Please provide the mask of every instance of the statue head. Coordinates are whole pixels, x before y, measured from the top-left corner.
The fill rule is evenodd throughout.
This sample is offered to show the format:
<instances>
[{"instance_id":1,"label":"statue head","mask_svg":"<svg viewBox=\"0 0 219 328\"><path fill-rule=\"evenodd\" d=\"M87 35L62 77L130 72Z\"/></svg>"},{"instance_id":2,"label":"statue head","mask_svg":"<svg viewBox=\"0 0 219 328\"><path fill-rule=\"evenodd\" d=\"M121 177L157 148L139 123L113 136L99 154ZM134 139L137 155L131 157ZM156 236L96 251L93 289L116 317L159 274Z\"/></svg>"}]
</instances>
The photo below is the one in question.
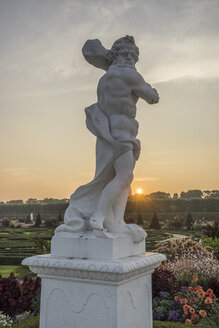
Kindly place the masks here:
<instances>
[{"instance_id":1,"label":"statue head","mask_svg":"<svg viewBox=\"0 0 219 328\"><path fill-rule=\"evenodd\" d=\"M122 62L127 65L132 66L138 61L139 51L138 47L136 45L133 37L131 36L126 35L125 37L122 37L114 42L112 46L111 50L108 51L107 56L107 60L110 66L113 63Z\"/></svg>"}]
</instances>

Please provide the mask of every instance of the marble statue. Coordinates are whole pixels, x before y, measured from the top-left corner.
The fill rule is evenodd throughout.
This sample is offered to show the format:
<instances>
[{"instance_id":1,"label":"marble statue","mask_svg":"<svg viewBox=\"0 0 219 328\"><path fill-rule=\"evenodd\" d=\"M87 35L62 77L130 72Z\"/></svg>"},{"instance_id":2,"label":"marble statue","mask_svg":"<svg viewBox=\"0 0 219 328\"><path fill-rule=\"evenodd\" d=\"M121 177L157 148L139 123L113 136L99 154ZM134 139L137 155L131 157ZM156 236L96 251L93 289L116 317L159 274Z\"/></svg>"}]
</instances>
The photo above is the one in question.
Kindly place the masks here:
<instances>
[{"instance_id":1,"label":"marble statue","mask_svg":"<svg viewBox=\"0 0 219 328\"><path fill-rule=\"evenodd\" d=\"M56 229L56 234L60 232L80 232L92 230L98 236L110 236L110 233L127 233L131 235L134 242L138 242L144 239L146 235L143 229L136 225L132 224L126 224L123 217L131 183L133 179L133 171L140 154L140 141L136 138L138 131L138 123L135 118L136 116L136 104L139 98L143 99L149 104L156 104L160 100L157 91L144 81L143 77L137 72L135 65L138 60L139 52L133 37L128 35L115 41L111 49L108 50L103 47L99 40L88 40L85 44L82 50L84 57L91 65L105 70L106 72L99 81L97 89L97 102L85 109L86 113L86 123L87 127L92 134L96 136L96 169L94 178L91 182L78 188L71 196L69 206L65 212L64 223Z\"/></svg>"}]
</instances>

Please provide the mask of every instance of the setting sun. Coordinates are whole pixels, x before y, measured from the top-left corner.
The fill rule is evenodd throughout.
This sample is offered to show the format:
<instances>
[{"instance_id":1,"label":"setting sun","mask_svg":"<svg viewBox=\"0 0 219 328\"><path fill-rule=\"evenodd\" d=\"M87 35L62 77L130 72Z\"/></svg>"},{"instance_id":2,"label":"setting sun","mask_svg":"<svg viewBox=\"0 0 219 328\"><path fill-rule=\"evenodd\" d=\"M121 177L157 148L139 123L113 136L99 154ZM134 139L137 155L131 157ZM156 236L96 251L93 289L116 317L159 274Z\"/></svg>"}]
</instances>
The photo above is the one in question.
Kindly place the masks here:
<instances>
[{"instance_id":1,"label":"setting sun","mask_svg":"<svg viewBox=\"0 0 219 328\"><path fill-rule=\"evenodd\" d=\"M137 194L142 194L142 189L140 188L137 189Z\"/></svg>"}]
</instances>

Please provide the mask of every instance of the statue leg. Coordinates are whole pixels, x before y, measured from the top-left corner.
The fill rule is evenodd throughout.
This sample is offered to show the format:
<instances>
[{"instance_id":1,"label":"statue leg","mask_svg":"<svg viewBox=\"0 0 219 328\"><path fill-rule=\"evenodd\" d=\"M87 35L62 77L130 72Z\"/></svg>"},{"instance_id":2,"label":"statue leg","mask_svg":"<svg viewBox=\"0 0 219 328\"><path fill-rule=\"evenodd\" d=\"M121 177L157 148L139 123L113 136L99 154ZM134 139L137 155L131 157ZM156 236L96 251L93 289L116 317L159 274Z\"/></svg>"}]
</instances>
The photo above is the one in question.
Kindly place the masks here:
<instances>
[{"instance_id":1,"label":"statue leg","mask_svg":"<svg viewBox=\"0 0 219 328\"><path fill-rule=\"evenodd\" d=\"M131 183L133 179L133 170L135 162L133 156L133 152L130 150L123 154L117 158L114 164L115 174L116 172L114 179L103 189L100 200L99 199L97 210L94 214L90 219L90 224L91 228L99 230L103 230L103 224L108 212L112 209L112 207L115 202L123 192L126 188L128 191L128 188ZM117 208L120 213L124 211L124 207L125 199L123 199L123 205L119 208L117 203ZM127 193L122 196L127 198Z\"/></svg>"},{"instance_id":2,"label":"statue leg","mask_svg":"<svg viewBox=\"0 0 219 328\"><path fill-rule=\"evenodd\" d=\"M121 193L118 198L119 199L116 199L113 205L113 210L115 221L116 223L120 223L123 222L123 219L126 206L128 195L128 187L126 187Z\"/></svg>"}]
</instances>

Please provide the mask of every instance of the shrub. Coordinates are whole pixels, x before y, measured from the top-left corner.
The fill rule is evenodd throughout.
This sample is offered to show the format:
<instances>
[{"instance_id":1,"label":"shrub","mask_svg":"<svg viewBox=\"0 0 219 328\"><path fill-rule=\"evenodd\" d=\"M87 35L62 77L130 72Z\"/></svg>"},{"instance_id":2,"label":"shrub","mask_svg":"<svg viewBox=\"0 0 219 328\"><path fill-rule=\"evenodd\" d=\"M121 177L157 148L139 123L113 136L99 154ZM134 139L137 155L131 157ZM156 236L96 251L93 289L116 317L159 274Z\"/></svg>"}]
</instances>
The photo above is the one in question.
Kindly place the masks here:
<instances>
[{"instance_id":1,"label":"shrub","mask_svg":"<svg viewBox=\"0 0 219 328\"><path fill-rule=\"evenodd\" d=\"M2 219L2 225L5 227L9 227L10 223L10 219L6 217Z\"/></svg>"},{"instance_id":2,"label":"shrub","mask_svg":"<svg viewBox=\"0 0 219 328\"><path fill-rule=\"evenodd\" d=\"M139 225L144 225L144 221L142 216L140 213L137 218L137 220L136 224Z\"/></svg>"},{"instance_id":3,"label":"shrub","mask_svg":"<svg viewBox=\"0 0 219 328\"><path fill-rule=\"evenodd\" d=\"M150 229L160 229L161 227L160 222L159 224L159 220L156 213L154 213L154 214L151 221L149 228Z\"/></svg>"},{"instance_id":4,"label":"shrub","mask_svg":"<svg viewBox=\"0 0 219 328\"><path fill-rule=\"evenodd\" d=\"M0 256L0 261L1 265L20 265L22 261L26 256L11 256L4 255Z\"/></svg>"},{"instance_id":5,"label":"shrub","mask_svg":"<svg viewBox=\"0 0 219 328\"><path fill-rule=\"evenodd\" d=\"M193 217L192 217L191 213L188 213L187 220L186 218L186 223L185 224L188 230L192 229L192 228L194 221Z\"/></svg>"},{"instance_id":6,"label":"shrub","mask_svg":"<svg viewBox=\"0 0 219 328\"><path fill-rule=\"evenodd\" d=\"M39 213L36 218L35 225L33 226L38 227L42 224L40 223L42 223L41 216Z\"/></svg>"},{"instance_id":7,"label":"shrub","mask_svg":"<svg viewBox=\"0 0 219 328\"><path fill-rule=\"evenodd\" d=\"M57 218L55 217L51 217L45 220L45 226L48 227L55 228L57 227L59 223Z\"/></svg>"},{"instance_id":8,"label":"shrub","mask_svg":"<svg viewBox=\"0 0 219 328\"><path fill-rule=\"evenodd\" d=\"M156 252L164 253L170 261L181 256L182 255L189 256L193 254L200 257L205 256L203 257L210 255L210 253L207 249L202 246L202 244L196 241L192 240L191 236L190 238L173 239L173 238L170 239L166 241L160 242L155 245L155 248Z\"/></svg>"},{"instance_id":9,"label":"shrub","mask_svg":"<svg viewBox=\"0 0 219 328\"><path fill-rule=\"evenodd\" d=\"M219 237L215 237L214 239L211 237L207 238L206 237L203 241L203 245L209 250L213 252L215 256L219 257Z\"/></svg>"},{"instance_id":10,"label":"shrub","mask_svg":"<svg viewBox=\"0 0 219 328\"><path fill-rule=\"evenodd\" d=\"M205 233L208 237L212 237L214 240L217 236L219 239L219 223L215 221L212 221L212 223L205 225L204 225L203 229L204 235Z\"/></svg>"},{"instance_id":11,"label":"shrub","mask_svg":"<svg viewBox=\"0 0 219 328\"><path fill-rule=\"evenodd\" d=\"M31 306L31 302L34 297L36 293L40 288L40 278L34 279L30 277L25 277L23 281L15 277L12 272L8 278L2 278L0 275L0 311L9 316L13 317L26 311L30 311Z\"/></svg>"},{"instance_id":12,"label":"shrub","mask_svg":"<svg viewBox=\"0 0 219 328\"><path fill-rule=\"evenodd\" d=\"M152 275L152 289L153 297L158 296L161 291L170 292L176 292L178 289L178 285L176 281L176 278L172 270L169 268L165 266L162 265L158 268L156 268Z\"/></svg>"},{"instance_id":13,"label":"shrub","mask_svg":"<svg viewBox=\"0 0 219 328\"><path fill-rule=\"evenodd\" d=\"M174 219L170 219L168 222L168 224L169 228L174 229L174 230L182 228L184 220L183 218L178 215L177 215L172 218Z\"/></svg>"},{"instance_id":14,"label":"shrub","mask_svg":"<svg viewBox=\"0 0 219 328\"><path fill-rule=\"evenodd\" d=\"M206 288L207 283L210 279L214 278L219 279L219 262L215 260L214 256L210 253L204 256L198 256L192 253L188 254L184 253L184 254L173 260L168 262L169 267L171 268L176 277L177 281L181 283L186 285L193 284L198 284L203 286Z\"/></svg>"}]
</instances>

